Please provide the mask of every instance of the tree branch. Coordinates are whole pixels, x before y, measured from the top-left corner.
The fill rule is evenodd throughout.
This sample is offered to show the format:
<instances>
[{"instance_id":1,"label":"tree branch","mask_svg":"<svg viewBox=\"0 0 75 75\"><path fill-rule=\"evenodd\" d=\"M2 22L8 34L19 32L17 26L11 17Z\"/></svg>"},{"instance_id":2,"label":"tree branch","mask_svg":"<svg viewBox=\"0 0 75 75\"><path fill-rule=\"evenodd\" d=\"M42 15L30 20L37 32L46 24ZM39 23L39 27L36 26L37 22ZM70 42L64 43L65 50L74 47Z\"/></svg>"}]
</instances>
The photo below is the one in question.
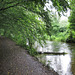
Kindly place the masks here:
<instances>
[{"instance_id":1,"label":"tree branch","mask_svg":"<svg viewBox=\"0 0 75 75\"><path fill-rule=\"evenodd\" d=\"M6 4L11 4L16 2L17 1L13 1L9 2L6 2Z\"/></svg>"},{"instance_id":2,"label":"tree branch","mask_svg":"<svg viewBox=\"0 0 75 75\"><path fill-rule=\"evenodd\" d=\"M3 0L0 1L1 2L3 2Z\"/></svg>"},{"instance_id":3,"label":"tree branch","mask_svg":"<svg viewBox=\"0 0 75 75\"><path fill-rule=\"evenodd\" d=\"M2 11L10 8L13 7L17 6L19 3L17 3L13 5L5 8L1 8L0 11Z\"/></svg>"}]
</instances>

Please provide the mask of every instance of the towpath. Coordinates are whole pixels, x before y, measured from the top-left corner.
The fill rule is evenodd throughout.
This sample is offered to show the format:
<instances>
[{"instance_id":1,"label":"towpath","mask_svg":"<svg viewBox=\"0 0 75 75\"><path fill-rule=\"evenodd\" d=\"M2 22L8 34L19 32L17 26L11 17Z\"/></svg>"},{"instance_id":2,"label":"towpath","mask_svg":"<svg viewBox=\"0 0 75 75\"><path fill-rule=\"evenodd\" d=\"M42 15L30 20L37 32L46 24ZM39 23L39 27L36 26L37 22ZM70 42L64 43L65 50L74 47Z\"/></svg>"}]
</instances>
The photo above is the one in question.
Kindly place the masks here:
<instances>
[{"instance_id":1,"label":"towpath","mask_svg":"<svg viewBox=\"0 0 75 75\"><path fill-rule=\"evenodd\" d=\"M49 70L40 63L33 57L28 54L25 49L21 48L21 47L16 45L16 43L7 38L0 37L0 75L59 75L57 73L52 70Z\"/></svg>"}]
</instances>

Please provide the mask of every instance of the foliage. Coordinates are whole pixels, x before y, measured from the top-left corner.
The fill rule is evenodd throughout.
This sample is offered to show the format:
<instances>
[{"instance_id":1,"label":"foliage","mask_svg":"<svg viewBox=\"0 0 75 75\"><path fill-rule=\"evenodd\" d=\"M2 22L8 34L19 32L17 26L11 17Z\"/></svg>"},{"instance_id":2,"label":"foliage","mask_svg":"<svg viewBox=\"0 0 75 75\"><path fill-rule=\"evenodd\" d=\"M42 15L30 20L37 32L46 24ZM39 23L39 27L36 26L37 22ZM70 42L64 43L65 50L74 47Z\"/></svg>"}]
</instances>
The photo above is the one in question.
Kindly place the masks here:
<instances>
[{"instance_id":1,"label":"foliage","mask_svg":"<svg viewBox=\"0 0 75 75\"><path fill-rule=\"evenodd\" d=\"M41 44L41 40L45 40L46 36L45 38L45 35L51 35L51 31L49 30L53 29L51 27L51 19L49 17L48 11L46 11L43 9L45 5L45 3L48 1L44 0L37 0L39 1L35 0L15 0L17 1L13 0L0 0L0 22L1 20L0 25L1 36L2 35L3 35L12 39L18 43L16 44L20 44L19 45L27 47L30 53L30 54L34 54L35 52L35 51L32 47L32 46L36 40L38 42ZM58 12L62 11L66 11L69 6L66 0L62 1L63 0L50 0L53 2L53 6L58 10ZM28 42L28 46L27 44Z\"/></svg>"},{"instance_id":2,"label":"foliage","mask_svg":"<svg viewBox=\"0 0 75 75\"><path fill-rule=\"evenodd\" d=\"M68 28L68 24L69 24L67 20L60 20L61 17L56 13L54 13L54 15L52 17L52 23L51 21L52 27L51 32L51 36L50 40L57 41L61 41L65 42L69 35Z\"/></svg>"},{"instance_id":3,"label":"foliage","mask_svg":"<svg viewBox=\"0 0 75 75\"><path fill-rule=\"evenodd\" d=\"M50 1L42 0L37 0L39 1L35 0L15 0L17 1L13 0L9 1L11 0L1 0L0 3L0 11L5 10L12 7L17 6L17 5L20 6L22 5L23 6L27 5L25 4L30 5L27 3L31 3L34 2L36 6L37 5L38 5L39 2L44 8L45 3ZM57 8L55 9L61 10L59 11L63 10L67 10L67 7L69 7L69 5L67 1L65 0L50 0L53 2L53 6ZM29 5L29 7L30 7L30 6Z\"/></svg>"},{"instance_id":4,"label":"foliage","mask_svg":"<svg viewBox=\"0 0 75 75\"><path fill-rule=\"evenodd\" d=\"M74 9L75 5L75 0L72 0L70 3L71 10L71 14L69 18L70 25L69 26L69 36L67 40L67 42L75 42L75 7Z\"/></svg>"},{"instance_id":5,"label":"foliage","mask_svg":"<svg viewBox=\"0 0 75 75\"><path fill-rule=\"evenodd\" d=\"M15 8L11 8L8 10L7 11L7 12L2 13L1 17L2 16L2 18L0 18L0 20L2 20L1 24L2 22L1 26L2 24L2 29L4 29L4 35L13 39L19 44L22 45L26 45L28 39L30 48L32 47L32 43L33 45L35 41L39 41L43 39L45 37L42 37L45 31L45 28L44 23L41 19L40 21L38 15L33 13L29 11L27 11L22 7L18 7L18 6ZM12 11L13 9L13 13Z\"/></svg>"}]
</instances>

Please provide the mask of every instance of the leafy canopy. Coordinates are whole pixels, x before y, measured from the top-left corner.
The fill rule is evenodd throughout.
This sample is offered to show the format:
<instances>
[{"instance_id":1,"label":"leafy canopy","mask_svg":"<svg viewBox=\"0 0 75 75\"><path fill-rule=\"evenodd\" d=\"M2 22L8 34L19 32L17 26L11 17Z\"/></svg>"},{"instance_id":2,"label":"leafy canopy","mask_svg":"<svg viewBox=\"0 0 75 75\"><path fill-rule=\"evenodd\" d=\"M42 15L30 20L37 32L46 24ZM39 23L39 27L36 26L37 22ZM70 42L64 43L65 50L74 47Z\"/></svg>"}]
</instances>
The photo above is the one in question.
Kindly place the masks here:
<instances>
[{"instance_id":1,"label":"leafy canopy","mask_svg":"<svg viewBox=\"0 0 75 75\"><path fill-rule=\"evenodd\" d=\"M9 37L13 39L18 42L21 46L22 45L26 46L27 42L29 42L29 46L31 50L33 44L34 44L35 41L39 41L37 42L41 43L41 40L45 40L44 34L48 33L46 34L50 35L51 24L51 20L48 15L48 11L46 11L43 9L45 5L45 3L49 2L50 1L42 0L0 0L0 22L1 20L0 25L0 29L3 33L3 35ZM53 5L58 11L58 12L62 11L66 11L69 6L66 0L51 0L53 4Z\"/></svg>"}]
</instances>

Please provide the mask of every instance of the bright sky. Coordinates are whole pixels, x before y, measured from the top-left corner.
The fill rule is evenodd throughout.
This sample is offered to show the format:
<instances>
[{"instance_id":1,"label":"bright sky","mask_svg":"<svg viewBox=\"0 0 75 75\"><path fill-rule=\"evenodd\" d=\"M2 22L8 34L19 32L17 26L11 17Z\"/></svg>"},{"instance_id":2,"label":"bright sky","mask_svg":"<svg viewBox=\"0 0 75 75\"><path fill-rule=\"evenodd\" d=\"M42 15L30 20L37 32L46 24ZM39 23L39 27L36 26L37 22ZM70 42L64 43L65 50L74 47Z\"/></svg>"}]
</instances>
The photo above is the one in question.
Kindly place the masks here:
<instances>
[{"instance_id":1,"label":"bright sky","mask_svg":"<svg viewBox=\"0 0 75 75\"><path fill-rule=\"evenodd\" d=\"M64 13L68 16L63 16L62 14L61 19L61 20L65 20L63 19L68 20L68 18L70 15L70 10L68 9L67 13Z\"/></svg>"},{"instance_id":2,"label":"bright sky","mask_svg":"<svg viewBox=\"0 0 75 75\"><path fill-rule=\"evenodd\" d=\"M45 11L46 9L46 8L53 12L56 12L57 11L53 6L51 1L48 2L50 3L46 3L44 9ZM68 20L68 18L70 15L70 10L68 9L67 13L63 13L67 16L62 15L60 20Z\"/></svg>"}]
</instances>

